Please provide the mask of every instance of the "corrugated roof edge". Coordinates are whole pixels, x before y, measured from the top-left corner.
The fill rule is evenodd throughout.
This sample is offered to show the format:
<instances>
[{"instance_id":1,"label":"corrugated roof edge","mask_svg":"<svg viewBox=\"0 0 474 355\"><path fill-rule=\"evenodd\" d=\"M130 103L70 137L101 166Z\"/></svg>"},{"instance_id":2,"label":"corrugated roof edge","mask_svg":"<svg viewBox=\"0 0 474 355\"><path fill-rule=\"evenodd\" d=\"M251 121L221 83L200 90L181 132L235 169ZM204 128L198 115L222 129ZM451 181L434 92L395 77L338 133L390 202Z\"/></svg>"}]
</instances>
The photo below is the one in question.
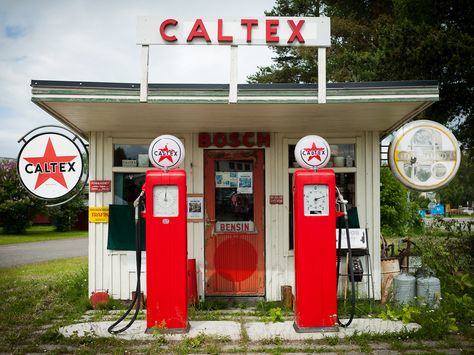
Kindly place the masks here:
<instances>
[{"instance_id":1,"label":"corrugated roof edge","mask_svg":"<svg viewBox=\"0 0 474 355\"><path fill-rule=\"evenodd\" d=\"M439 82L432 80L418 80L414 81L383 81L361 82L333 83L327 83L327 89L349 89L372 88L386 88L409 87L416 87L437 86ZM124 89L140 89L140 83L125 83L103 82L67 81L32 80L31 87L60 87L91 88ZM267 89L272 90L309 90L318 88L317 84L278 83L277 83L273 84L239 84L237 89L244 90L263 90ZM148 89L189 90L229 90L229 84L189 84L183 83L161 84L156 84L150 83Z\"/></svg>"}]
</instances>

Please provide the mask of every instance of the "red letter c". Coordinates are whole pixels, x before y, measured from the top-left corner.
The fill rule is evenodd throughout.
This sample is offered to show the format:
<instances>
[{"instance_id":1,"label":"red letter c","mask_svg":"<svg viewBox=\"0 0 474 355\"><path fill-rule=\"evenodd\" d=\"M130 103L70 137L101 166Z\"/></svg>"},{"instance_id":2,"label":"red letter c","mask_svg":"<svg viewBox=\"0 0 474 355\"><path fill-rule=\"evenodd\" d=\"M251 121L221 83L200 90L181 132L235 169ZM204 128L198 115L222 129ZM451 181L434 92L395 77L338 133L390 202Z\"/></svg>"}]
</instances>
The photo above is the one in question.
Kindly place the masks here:
<instances>
[{"instance_id":1,"label":"red letter c","mask_svg":"<svg viewBox=\"0 0 474 355\"><path fill-rule=\"evenodd\" d=\"M175 26L177 25L178 21L174 19L168 19L164 21L163 21L161 25L160 26L160 33L163 39L168 42L172 42L177 41L177 37L174 35L170 36L166 34L166 27L170 25Z\"/></svg>"}]
</instances>

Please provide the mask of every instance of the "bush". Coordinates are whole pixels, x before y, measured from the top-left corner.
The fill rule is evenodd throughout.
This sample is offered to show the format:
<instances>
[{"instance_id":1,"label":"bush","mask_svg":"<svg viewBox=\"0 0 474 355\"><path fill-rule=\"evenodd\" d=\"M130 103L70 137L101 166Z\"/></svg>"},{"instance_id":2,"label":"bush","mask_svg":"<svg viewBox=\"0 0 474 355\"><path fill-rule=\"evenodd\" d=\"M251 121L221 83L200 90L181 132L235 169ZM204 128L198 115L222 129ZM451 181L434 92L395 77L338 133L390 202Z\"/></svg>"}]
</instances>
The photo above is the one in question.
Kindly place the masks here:
<instances>
[{"instance_id":1,"label":"bush","mask_svg":"<svg viewBox=\"0 0 474 355\"><path fill-rule=\"evenodd\" d=\"M32 218L38 213L44 209L44 202L35 198L30 196L26 190L21 184L16 171L16 163L12 161L0 161L0 221L3 225L5 234L24 234L27 227L31 225Z\"/></svg>"},{"instance_id":2,"label":"bush","mask_svg":"<svg viewBox=\"0 0 474 355\"><path fill-rule=\"evenodd\" d=\"M84 204L84 200L80 194L77 197L65 204L59 206L48 208L48 214L52 223L55 227L57 232L64 232L71 231L75 225L78 219L78 214L82 211L86 209L86 207Z\"/></svg>"}]
</instances>

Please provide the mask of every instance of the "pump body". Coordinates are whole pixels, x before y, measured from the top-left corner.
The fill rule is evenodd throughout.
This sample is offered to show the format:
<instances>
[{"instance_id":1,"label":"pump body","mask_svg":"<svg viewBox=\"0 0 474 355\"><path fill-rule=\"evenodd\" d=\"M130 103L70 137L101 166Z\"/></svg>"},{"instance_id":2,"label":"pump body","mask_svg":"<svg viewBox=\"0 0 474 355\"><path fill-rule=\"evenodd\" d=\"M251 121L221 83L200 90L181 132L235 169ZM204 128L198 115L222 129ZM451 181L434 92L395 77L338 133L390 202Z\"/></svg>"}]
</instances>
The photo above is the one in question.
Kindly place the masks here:
<instances>
[{"instance_id":1,"label":"pump body","mask_svg":"<svg viewBox=\"0 0 474 355\"><path fill-rule=\"evenodd\" d=\"M325 331L337 331L337 317L336 262L336 204L335 175L333 169L321 169L316 172L309 170L298 170L294 173L293 180L294 206L294 234L295 274L295 329L300 332Z\"/></svg>"},{"instance_id":2,"label":"pump body","mask_svg":"<svg viewBox=\"0 0 474 355\"><path fill-rule=\"evenodd\" d=\"M146 194L146 209L145 214L146 224L147 310L147 332L152 332L154 327L169 332L186 332L189 328L187 308L187 235L186 212L186 174L184 170L174 170L166 172L159 170L149 170L146 174L146 179L143 189Z\"/></svg>"}]
</instances>

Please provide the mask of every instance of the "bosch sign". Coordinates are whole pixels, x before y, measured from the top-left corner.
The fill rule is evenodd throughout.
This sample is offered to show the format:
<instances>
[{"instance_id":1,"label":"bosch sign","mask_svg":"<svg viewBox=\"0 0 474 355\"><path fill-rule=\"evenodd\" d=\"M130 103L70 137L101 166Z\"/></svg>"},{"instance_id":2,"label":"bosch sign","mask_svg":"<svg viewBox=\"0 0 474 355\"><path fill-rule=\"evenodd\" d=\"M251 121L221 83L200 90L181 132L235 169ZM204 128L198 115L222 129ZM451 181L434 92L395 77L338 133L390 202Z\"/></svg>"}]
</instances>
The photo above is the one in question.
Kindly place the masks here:
<instances>
[{"instance_id":1,"label":"bosch sign","mask_svg":"<svg viewBox=\"0 0 474 355\"><path fill-rule=\"evenodd\" d=\"M150 16L138 17L137 30L137 44L143 45L156 44L190 44L245 45L302 46L330 47L330 19L325 17L275 17L232 19L213 19L209 20L200 18L189 20L173 18L165 18Z\"/></svg>"}]
</instances>

